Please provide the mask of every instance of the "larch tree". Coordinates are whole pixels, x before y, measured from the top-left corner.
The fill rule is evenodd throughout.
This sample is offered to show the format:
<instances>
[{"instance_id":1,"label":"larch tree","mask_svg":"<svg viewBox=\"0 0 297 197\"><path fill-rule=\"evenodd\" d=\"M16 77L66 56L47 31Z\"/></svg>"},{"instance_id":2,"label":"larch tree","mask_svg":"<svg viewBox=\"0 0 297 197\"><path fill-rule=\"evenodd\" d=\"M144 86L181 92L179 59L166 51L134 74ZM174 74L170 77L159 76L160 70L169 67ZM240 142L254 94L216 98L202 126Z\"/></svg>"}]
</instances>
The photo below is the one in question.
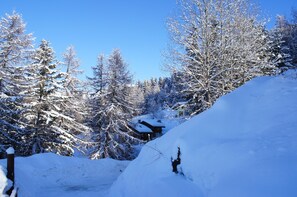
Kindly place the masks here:
<instances>
[{"instance_id":1,"label":"larch tree","mask_svg":"<svg viewBox=\"0 0 297 197\"><path fill-rule=\"evenodd\" d=\"M101 94L106 87L107 83L107 75L105 62L105 58L103 54L99 54L97 58L97 62L96 66L92 67L93 73L93 77L88 77L90 85L94 90L94 93L97 93Z\"/></svg>"},{"instance_id":2,"label":"larch tree","mask_svg":"<svg viewBox=\"0 0 297 197\"><path fill-rule=\"evenodd\" d=\"M88 107L88 123L93 130L93 137L96 142L95 143L94 150L95 148L95 154L92 150L91 152L93 152L91 156L92 159L102 158L106 157L105 156L103 152L105 151L101 148L105 146L100 144L100 143L105 143L100 140L103 139L103 132L99 132L101 131L102 123L102 117L101 116L103 112L105 103L105 96L107 85L107 76L105 58L103 54L99 54L97 58L97 62L95 66L92 67L93 73L93 77L88 77L88 81L91 88L92 89L90 95L89 93L88 102L89 106Z\"/></svg>"},{"instance_id":3,"label":"larch tree","mask_svg":"<svg viewBox=\"0 0 297 197\"><path fill-rule=\"evenodd\" d=\"M264 24L257 21L257 15L253 6L246 0L181 0L180 3L181 10L180 15L169 20L168 26L172 41L168 52L169 66L170 70L183 75L181 82L185 88L182 93L188 97L192 115L196 114L210 107L218 97L227 93L254 77L264 75L263 70L273 73L276 65L269 61L270 57L269 50L270 47L264 29Z\"/></svg>"},{"instance_id":4,"label":"larch tree","mask_svg":"<svg viewBox=\"0 0 297 197\"><path fill-rule=\"evenodd\" d=\"M93 97L97 100L100 96L99 104L100 108L97 107L93 121L96 122L96 139L97 145L91 157L92 159L105 158L107 157L117 159L131 159L135 157L135 154L133 148L133 144L140 142L130 134L131 131L128 125L128 122L131 118L134 110L130 101L129 103L129 96L132 77L127 69L127 65L124 61L120 52L121 51L117 49L112 52L107 61L106 72L107 76L106 83L101 92L97 91L100 95ZM93 73L101 73L97 71ZM99 68L100 66L100 60L99 62Z\"/></svg>"},{"instance_id":5,"label":"larch tree","mask_svg":"<svg viewBox=\"0 0 297 197\"><path fill-rule=\"evenodd\" d=\"M80 65L80 61L77 57L76 52L73 46L69 46L66 50L66 51L63 55L63 63L66 68L65 79L63 84L65 91L66 100L63 104L63 108L67 109L66 110L65 114L66 114L71 117L82 123L83 123L86 115L86 91L83 91L83 83L79 78L78 80L78 75L83 73L83 71L79 70Z\"/></svg>"},{"instance_id":6,"label":"larch tree","mask_svg":"<svg viewBox=\"0 0 297 197\"><path fill-rule=\"evenodd\" d=\"M24 107L22 103L23 97L23 93L22 91L25 85L24 73L26 68L24 65L28 63L30 59L30 54L33 49L32 43L34 39L33 40L32 34L26 34L25 31L26 26L20 14L14 12L11 14L6 14L6 16L1 19L0 24L0 153L1 151L1 147L9 145L15 147L17 154L21 151L20 149L23 145L22 136L26 133L25 124L21 119L19 115Z\"/></svg>"}]
</instances>

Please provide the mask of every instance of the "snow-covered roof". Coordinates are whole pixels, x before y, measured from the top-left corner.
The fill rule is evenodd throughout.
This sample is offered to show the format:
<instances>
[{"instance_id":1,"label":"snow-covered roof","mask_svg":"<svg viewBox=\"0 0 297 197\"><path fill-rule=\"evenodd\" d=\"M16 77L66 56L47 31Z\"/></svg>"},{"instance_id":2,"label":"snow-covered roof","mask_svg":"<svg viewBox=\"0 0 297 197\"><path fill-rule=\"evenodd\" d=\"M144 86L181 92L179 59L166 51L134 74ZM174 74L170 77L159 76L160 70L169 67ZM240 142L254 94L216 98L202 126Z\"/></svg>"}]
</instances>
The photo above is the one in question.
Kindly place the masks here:
<instances>
[{"instance_id":1,"label":"snow-covered roof","mask_svg":"<svg viewBox=\"0 0 297 197\"><path fill-rule=\"evenodd\" d=\"M184 102L179 102L175 103L172 107L172 109L179 108L184 106L187 105L188 102L186 101Z\"/></svg>"},{"instance_id":2,"label":"snow-covered roof","mask_svg":"<svg viewBox=\"0 0 297 197\"><path fill-rule=\"evenodd\" d=\"M151 129L144 125L140 124L136 124L135 128L138 132L143 133L153 133Z\"/></svg>"},{"instance_id":3,"label":"snow-covered roof","mask_svg":"<svg viewBox=\"0 0 297 197\"><path fill-rule=\"evenodd\" d=\"M165 127L164 123L160 120L158 119L139 119L140 123L142 121L144 121L148 123L153 126L158 127Z\"/></svg>"}]
</instances>

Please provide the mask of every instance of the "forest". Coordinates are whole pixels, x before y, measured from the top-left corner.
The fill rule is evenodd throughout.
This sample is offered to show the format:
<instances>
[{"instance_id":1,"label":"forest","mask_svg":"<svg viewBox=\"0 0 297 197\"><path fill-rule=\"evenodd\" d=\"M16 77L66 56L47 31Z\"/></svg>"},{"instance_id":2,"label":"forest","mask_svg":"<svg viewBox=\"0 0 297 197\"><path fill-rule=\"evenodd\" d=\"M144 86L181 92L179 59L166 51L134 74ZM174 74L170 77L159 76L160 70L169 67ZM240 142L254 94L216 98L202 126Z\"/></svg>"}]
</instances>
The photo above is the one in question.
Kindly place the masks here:
<instances>
[{"instance_id":1,"label":"forest","mask_svg":"<svg viewBox=\"0 0 297 197\"><path fill-rule=\"evenodd\" d=\"M26 32L26 24L20 13L13 11L3 16L0 21L0 158L4 157L6 148L13 146L18 156L27 156L39 153L52 152L60 155L71 156L78 152L92 159L109 158L124 160L134 159L138 153L134 147L146 143L136 136L129 126L129 122L133 117L146 114L154 114L163 109L172 107L181 102L185 110L184 116L189 118L202 112L211 107L218 98L232 91L255 77L267 75L278 75L289 69L296 69L297 61L297 10L292 9L291 18L287 19L283 16L277 16L275 27L270 29L266 28L264 19L260 20L256 8L250 5L247 1L237 0L214 1L190 0L180 0L178 6L180 12L168 19L167 27L170 37L170 43L164 55L165 62L164 67L170 72L170 77L151 78L151 80L135 81L128 69L128 64L124 59L120 49L115 49L109 54L98 54L96 65L92 65L93 75L84 80L79 77L83 72L80 68L80 62L74 47L70 45L61 57L57 58L50 41L45 40L35 43L34 34Z\"/></svg>"}]
</instances>

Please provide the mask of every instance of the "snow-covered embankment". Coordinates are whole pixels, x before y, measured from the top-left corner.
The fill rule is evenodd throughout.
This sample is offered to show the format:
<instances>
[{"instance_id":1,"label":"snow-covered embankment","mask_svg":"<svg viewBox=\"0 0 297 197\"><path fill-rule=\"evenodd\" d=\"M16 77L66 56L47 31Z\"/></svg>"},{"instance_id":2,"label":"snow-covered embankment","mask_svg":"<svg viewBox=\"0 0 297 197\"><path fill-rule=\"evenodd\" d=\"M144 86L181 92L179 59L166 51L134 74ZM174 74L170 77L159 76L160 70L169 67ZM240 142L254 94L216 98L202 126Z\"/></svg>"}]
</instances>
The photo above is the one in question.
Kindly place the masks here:
<instances>
[{"instance_id":1,"label":"snow-covered embankment","mask_svg":"<svg viewBox=\"0 0 297 197\"><path fill-rule=\"evenodd\" d=\"M261 197L265 196L274 197L297 197L297 142L297 80L290 77L278 76L276 77L261 77L253 80L231 93L220 98L213 107L170 131L164 136L145 145L138 158L131 162L124 172L113 185L110 191L110 196L165 196L226 197ZM171 157L177 158L177 147L181 148L181 161L180 170L183 174L173 174L171 164Z\"/></svg>"}]
</instances>

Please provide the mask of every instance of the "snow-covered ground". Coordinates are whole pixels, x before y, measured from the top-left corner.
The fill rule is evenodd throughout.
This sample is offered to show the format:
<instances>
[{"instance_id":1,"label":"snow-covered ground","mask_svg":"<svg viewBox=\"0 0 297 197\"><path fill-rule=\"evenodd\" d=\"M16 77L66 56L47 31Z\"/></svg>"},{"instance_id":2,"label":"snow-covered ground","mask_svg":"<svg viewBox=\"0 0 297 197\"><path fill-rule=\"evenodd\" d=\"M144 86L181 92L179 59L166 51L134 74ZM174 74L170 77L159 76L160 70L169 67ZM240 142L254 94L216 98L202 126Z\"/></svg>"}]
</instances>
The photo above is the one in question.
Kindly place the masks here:
<instances>
[{"instance_id":1,"label":"snow-covered ground","mask_svg":"<svg viewBox=\"0 0 297 197\"><path fill-rule=\"evenodd\" d=\"M40 154L25 158L16 158L15 165L15 173L16 185L18 188L18 197L55 197L59 196L68 197L79 197L94 196L99 197L106 196L108 190L111 185L123 170L125 169L129 162L127 161L118 161L110 159L92 160L82 158L66 157L48 153L49 154ZM6 167L6 160L0 160L0 195L7 181L1 168Z\"/></svg>"},{"instance_id":2,"label":"snow-covered ground","mask_svg":"<svg viewBox=\"0 0 297 197\"><path fill-rule=\"evenodd\" d=\"M228 197L297 197L297 191L297 98L297 86L296 73L294 78L281 76L273 77L261 77L253 80L231 93L220 98L212 108L173 129L162 137L148 143L144 146L139 156L133 161L129 165L113 185L108 196L130 196L154 197L163 196ZM181 164L178 169L183 173L176 174L172 172L171 157L176 160L178 147L181 151Z\"/></svg>"}]
</instances>

